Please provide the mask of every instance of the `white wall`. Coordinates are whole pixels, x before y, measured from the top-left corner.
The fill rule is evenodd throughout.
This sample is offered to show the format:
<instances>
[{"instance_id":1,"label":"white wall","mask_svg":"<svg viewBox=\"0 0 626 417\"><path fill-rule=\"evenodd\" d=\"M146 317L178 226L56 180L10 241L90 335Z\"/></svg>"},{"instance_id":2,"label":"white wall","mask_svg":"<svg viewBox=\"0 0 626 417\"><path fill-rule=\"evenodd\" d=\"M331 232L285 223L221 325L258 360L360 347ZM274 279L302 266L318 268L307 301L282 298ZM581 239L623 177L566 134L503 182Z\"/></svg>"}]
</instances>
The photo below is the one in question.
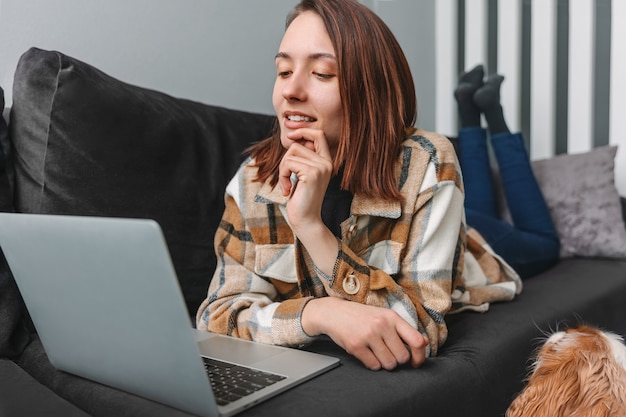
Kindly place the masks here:
<instances>
[{"instance_id":1,"label":"white wall","mask_svg":"<svg viewBox=\"0 0 626 417\"><path fill-rule=\"evenodd\" d=\"M435 130L436 106L436 92L434 80L436 79L435 52L434 36L435 32L435 22L433 18L435 13L435 0L360 0L377 13L390 27L404 51L412 71L415 85L418 105L418 125L422 128L428 130Z\"/></svg>"},{"instance_id":2,"label":"white wall","mask_svg":"<svg viewBox=\"0 0 626 417\"><path fill-rule=\"evenodd\" d=\"M89 63L117 78L130 83L160 90L178 97L183 97L208 103L261 112L271 112L271 92L274 75L274 55L283 32L285 16L295 2L282 0L187 0L183 1L161 0L0 0L0 83L3 87L9 106L11 102L10 92L15 68L20 55L31 46L57 50Z\"/></svg>"},{"instance_id":3,"label":"white wall","mask_svg":"<svg viewBox=\"0 0 626 417\"><path fill-rule=\"evenodd\" d=\"M132 0L0 0L0 84L5 90L7 105L11 104L11 87L15 68L20 55L31 46L59 51L89 63L123 81L162 91L172 95L243 110L272 113L271 94L275 75L274 56L283 33L286 15L298 0ZM433 1L395 0L363 0L365 4L378 12L390 25L407 53L414 74L420 107L420 123L425 128L434 129L434 107L428 104L435 95L431 81L435 70L433 60L422 60L421 56L433 56L432 33L434 27L431 19L424 18L424 24L416 24L416 18L433 16Z\"/></svg>"}]
</instances>

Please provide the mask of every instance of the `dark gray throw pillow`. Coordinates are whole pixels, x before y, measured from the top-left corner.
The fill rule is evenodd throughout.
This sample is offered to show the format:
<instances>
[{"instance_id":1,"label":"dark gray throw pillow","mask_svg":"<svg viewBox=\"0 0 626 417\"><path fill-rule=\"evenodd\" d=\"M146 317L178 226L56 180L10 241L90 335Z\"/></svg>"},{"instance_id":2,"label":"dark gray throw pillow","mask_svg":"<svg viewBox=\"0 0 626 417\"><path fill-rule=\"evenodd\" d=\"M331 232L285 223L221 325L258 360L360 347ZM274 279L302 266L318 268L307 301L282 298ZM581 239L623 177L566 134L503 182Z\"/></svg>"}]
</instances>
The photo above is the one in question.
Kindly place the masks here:
<instances>
[{"instance_id":1,"label":"dark gray throw pillow","mask_svg":"<svg viewBox=\"0 0 626 417\"><path fill-rule=\"evenodd\" d=\"M58 52L32 48L21 57L15 74L10 131L15 150L16 210L23 212L107 216L155 219L163 229L190 313L194 314L206 292L215 264L213 238L223 210L223 193L227 183L243 159L242 151L251 143L269 135L275 117L237 111L172 97L162 93L124 83L83 62Z\"/></svg>"},{"instance_id":2,"label":"dark gray throw pillow","mask_svg":"<svg viewBox=\"0 0 626 417\"><path fill-rule=\"evenodd\" d=\"M24 322L25 312L23 302L4 256L0 247L0 357L18 357L29 341L29 332ZM13 212L12 197L12 190L9 173L8 161L7 157L10 149L7 124L3 117L5 103L4 98L4 91L0 87L0 212Z\"/></svg>"},{"instance_id":3,"label":"dark gray throw pillow","mask_svg":"<svg viewBox=\"0 0 626 417\"><path fill-rule=\"evenodd\" d=\"M13 211L12 196L12 187L10 186L9 171L7 156L10 149L7 124L3 116L5 108L4 91L0 86L0 211Z\"/></svg>"}]
</instances>

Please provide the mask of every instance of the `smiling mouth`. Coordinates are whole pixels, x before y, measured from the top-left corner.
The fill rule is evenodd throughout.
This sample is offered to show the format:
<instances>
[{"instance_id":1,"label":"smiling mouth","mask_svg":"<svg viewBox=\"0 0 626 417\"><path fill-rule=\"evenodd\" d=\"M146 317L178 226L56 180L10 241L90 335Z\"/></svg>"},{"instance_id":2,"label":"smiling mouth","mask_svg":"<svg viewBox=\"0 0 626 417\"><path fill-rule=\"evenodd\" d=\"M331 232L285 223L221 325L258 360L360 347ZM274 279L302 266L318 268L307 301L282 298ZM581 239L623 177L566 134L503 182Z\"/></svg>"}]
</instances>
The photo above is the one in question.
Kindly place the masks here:
<instances>
[{"instance_id":1,"label":"smiling mouth","mask_svg":"<svg viewBox=\"0 0 626 417\"><path fill-rule=\"evenodd\" d=\"M307 116L297 115L290 115L286 116L287 120L293 121L296 122L313 122L317 120L315 119Z\"/></svg>"}]
</instances>

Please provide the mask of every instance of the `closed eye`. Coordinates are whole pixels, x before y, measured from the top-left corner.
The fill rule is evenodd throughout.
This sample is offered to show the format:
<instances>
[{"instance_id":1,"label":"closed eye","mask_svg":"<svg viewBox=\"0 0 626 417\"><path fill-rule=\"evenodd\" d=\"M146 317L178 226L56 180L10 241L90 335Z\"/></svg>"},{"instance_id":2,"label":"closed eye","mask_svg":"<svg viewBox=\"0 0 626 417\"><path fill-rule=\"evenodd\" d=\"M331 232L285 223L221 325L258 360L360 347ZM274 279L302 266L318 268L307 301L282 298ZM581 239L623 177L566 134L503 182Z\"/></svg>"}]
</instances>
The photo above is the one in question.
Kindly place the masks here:
<instances>
[{"instance_id":1,"label":"closed eye","mask_svg":"<svg viewBox=\"0 0 626 417\"><path fill-rule=\"evenodd\" d=\"M336 76L332 74L326 74L322 73L314 72L314 75L318 77L318 78L325 79L330 79Z\"/></svg>"}]
</instances>

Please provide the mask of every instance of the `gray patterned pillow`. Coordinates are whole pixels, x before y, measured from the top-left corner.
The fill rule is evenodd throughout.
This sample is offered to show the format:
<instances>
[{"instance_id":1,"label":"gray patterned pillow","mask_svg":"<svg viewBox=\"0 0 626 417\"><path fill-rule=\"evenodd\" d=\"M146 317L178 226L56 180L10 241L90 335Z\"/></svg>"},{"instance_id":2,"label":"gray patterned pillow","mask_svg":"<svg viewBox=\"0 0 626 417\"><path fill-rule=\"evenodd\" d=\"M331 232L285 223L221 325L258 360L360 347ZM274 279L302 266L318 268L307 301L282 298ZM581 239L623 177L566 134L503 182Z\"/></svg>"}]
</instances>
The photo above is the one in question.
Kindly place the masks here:
<instances>
[{"instance_id":1,"label":"gray patterned pillow","mask_svg":"<svg viewBox=\"0 0 626 417\"><path fill-rule=\"evenodd\" d=\"M560 237L562 258L575 256L594 257L626 258L626 229L623 218L620 197L615 186L614 175L614 160L617 150L617 146L602 146L585 153L561 155L548 159L533 161L532 167L548 206Z\"/></svg>"}]
</instances>

